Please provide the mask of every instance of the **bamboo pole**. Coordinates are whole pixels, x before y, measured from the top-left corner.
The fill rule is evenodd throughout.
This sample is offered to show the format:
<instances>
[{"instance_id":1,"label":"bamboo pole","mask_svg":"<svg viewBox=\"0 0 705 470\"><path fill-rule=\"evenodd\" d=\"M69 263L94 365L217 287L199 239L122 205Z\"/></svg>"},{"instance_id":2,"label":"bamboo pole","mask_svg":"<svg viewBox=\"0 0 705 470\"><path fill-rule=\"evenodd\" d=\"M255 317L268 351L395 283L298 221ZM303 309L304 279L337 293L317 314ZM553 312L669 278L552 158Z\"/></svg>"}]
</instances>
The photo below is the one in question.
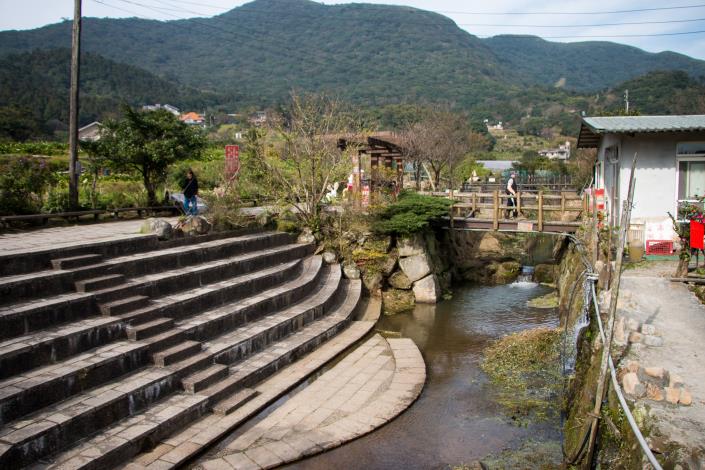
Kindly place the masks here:
<instances>
[{"instance_id":1,"label":"bamboo pole","mask_svg":"<svg viewBox=\"0 0 705 470\"><path fill-rule=\"evenodd\" d=\"M493 197L493 228L495 231L498 230L499 226L499 191L495 189Z\"/></svg>"},{"instance_id":2,"label":"bamboo pole","mask_svg":"<svg viewBox=\"0 0 705 470\"><path fill-rule=\"evenodd\" d=\"M538 231L542 232L543 230L544 217L543 210L543 191L539 191L538 196Z\"/></svg>"},{"instance_id":3,"label":"bamboo pole","mask_svg":"<svg viewBox=\"0 0 705 470\"><path fill-rule=\"evenodd\" d=\"M610 287L611 296L604 342L599 375L592 418L588 448L588 464L591 468L594 455L594 447L598 425L598 421L605 392L605 380L607 372L608 362L611 352L611 344L613 335L614 319L616 311L621 277L621 271L624 249L630 220L635 183L635 169L637 156L635 152L632 162L627 199L624 203L620 228L620 235L616 253L615 272Z\"/></svg>"}]
</instances>

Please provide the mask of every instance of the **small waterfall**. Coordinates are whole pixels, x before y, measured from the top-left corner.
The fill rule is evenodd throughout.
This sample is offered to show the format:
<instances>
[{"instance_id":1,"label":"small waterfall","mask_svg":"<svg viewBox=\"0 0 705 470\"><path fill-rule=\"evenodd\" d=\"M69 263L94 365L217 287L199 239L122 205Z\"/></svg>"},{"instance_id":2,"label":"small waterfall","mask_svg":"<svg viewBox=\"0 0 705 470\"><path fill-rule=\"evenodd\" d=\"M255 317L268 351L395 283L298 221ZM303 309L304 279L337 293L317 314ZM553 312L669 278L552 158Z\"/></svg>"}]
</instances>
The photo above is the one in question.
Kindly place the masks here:
<instances>
[{"instance_id":1,"label":"small waterfall","mask_svg":"<svg viewBox=\"0 0 705 470\"><path fill-rule=\"evenodd\" d=\"M582 286L583 292L583 306L581 312L574 325L566 328L565 335L563 341L563 375L572 375L575 371L575 366L577 358L577 345L580 334L584 328L588 326L590 322L590 288L589 281L585 279Z\"/></svg>"},{"instance_id":2,"label":"small waterfall","mask_svg":"<svg viewBox=\"0 0 705 470\"><path fill-rule=\"evenodd\" d=\"M521 272L515 281L510 286L517 287L533 287L537 285L533 280L534 270L534 266L522 266Z\"/></svg>"}]
</instances>

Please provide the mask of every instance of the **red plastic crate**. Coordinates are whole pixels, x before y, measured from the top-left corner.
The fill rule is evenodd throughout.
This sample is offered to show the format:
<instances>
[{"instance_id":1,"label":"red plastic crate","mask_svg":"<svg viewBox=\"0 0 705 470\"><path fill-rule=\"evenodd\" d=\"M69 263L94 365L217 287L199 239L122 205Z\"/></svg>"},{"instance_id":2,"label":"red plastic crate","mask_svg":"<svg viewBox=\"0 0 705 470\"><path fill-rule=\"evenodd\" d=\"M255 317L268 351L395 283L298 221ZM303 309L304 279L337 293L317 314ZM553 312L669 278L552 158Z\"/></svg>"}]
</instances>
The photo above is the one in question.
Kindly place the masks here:
<instances>
[{"instance_id":1,"label":"red plastic crate","mask_svg":"<svg viewBox=\"0 0 705 470\"><path fill-rule=\"evenodd\" d=\"M673 252L673 242L665 240L646 240L646 255L671 255Z\"/></svg>"}]
</instances>

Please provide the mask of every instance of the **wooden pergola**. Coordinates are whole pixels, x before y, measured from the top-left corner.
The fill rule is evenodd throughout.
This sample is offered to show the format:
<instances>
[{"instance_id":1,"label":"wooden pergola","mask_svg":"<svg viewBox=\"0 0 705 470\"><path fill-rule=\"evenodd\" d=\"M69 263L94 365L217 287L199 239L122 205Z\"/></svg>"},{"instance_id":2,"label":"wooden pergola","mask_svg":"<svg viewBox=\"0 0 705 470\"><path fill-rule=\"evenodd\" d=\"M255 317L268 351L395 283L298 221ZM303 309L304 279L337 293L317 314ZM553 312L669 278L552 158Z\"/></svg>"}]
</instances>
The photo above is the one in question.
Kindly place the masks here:
<instances>
[{"instance_id":1,"label":"wooden pergola","mask_svg":"<svg viewBox=\"0 0 705 470\"><path fill-rule=\"evenodd\" d=\"M358 148L358 152L353 158L353 188L356 193L360 191L363 185L369 185L369 190L372 191L392 181L396 183L397 187L401 188L403 184L404 155L399 137L393 132L384 131L372 134L366 137L339 139L339 146L343 148L347 147L348 143L354 141ZM384 168L396 172L393 180L386 178L380 170ZM363 171L365 167L370 169L367 177L363 177Z\"/></svg>"}]
</instances>

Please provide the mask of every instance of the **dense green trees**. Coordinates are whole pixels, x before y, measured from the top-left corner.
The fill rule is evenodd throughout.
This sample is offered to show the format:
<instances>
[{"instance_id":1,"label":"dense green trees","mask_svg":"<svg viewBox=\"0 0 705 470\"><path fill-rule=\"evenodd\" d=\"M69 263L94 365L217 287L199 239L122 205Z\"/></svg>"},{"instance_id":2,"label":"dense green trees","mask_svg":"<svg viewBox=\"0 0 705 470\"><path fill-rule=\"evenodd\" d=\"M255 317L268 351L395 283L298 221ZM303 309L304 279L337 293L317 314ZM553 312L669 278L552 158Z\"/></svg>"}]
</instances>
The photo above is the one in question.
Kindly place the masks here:
<instances>
[{"instance_id":1,"label":"dense green trees","mask_svg":"<svg viewBox=\"0 0 705 470\"><path fill-rule=\"evenodd\" d=\"M200 131L181 122L174 116L165 110L141 112L128 107L123 107L124 118L106 121L99 141L92 143L84 143L83 146L92 158L104 162L117 169L129 171L135 171L141 175L147 194L149 205L157 205L156 191L166 180L168 167L178 161L199 158L206 144L205 138Z\"/></svg>"}]
</instances>

